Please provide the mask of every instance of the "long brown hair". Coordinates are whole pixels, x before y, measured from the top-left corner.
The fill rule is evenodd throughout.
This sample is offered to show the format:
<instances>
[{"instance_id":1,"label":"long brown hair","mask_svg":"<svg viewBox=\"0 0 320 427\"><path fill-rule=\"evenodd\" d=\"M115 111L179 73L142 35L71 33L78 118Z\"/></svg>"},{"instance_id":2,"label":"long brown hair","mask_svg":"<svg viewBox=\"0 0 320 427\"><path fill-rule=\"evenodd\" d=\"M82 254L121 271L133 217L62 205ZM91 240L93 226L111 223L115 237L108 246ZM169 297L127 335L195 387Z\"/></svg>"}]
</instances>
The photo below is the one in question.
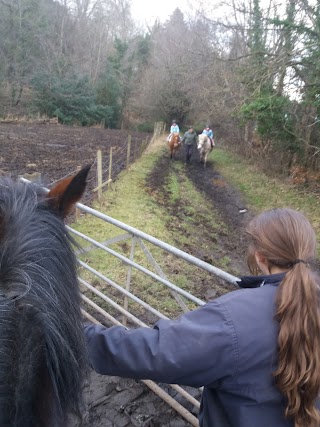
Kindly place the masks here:
<instances>
[{"instance_id":1,"label":"long brown hair","mask_svg":"<svg viewBox=\"0 0 320 427\"><path fill-rule=\"evenodd\" d=\"M286 403L285 415L294 420L295 427L318 427L320 423L320 415L315 405L320 389L320 340L319 277L311 268L315 258L316 250L316 238L314 230L308 220L300 212L285 208L265 212L259 215L250 222L247 231L251 239L248 256L248 264L251 272L256 273L257 267L254 256L256 252L264 257L270 270L274 266L286 269L287 273L278 288L276 298L276 318L279 323L278 348L278 366L273 375L277 386L285 397Z\"/></svg>"}]
</instances>

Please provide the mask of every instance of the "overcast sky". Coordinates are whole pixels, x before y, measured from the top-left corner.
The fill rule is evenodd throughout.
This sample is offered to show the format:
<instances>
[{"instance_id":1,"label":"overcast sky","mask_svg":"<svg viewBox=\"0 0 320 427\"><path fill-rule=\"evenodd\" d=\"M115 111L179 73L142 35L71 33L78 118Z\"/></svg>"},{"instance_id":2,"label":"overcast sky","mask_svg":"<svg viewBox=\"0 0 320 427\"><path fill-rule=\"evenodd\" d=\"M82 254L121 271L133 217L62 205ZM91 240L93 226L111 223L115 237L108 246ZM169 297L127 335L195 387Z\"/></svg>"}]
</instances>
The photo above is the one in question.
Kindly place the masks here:
<instances>
[{"instance_id":1,"label":"overcast sky","mask_svg":"<svg viewBox=\"0 0 320 427\"><path fill-rule=\"evenodd\" d=\"M152 24L158 18L162 22L168 19L168 18L178 6L182 12L186 12L188 9L188 0L132 0L132 5L131 9L134 20L138 21L142 24Z\"/></svg>"}]
</instances>

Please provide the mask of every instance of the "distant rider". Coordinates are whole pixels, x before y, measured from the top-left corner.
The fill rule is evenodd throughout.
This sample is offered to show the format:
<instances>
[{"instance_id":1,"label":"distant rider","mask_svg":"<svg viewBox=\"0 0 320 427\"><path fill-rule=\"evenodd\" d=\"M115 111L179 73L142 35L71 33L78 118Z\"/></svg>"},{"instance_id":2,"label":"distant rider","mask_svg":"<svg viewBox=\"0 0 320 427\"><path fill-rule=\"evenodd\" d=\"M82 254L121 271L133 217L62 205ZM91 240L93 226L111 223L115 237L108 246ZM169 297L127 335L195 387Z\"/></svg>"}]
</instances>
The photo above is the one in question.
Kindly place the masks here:
<instances>
[{"instance_id":1,"label":"distant rider","mask_svg":"<svg viewBox=\"0 0 320 427\"><path fill-rule=\"evenodd\" d=\"M214 135L213 131L208 124L203 131L202 134L203 134L207 135L210 141L212 148L215 146L214 139Z\"/></svg>"},{"instance_id":2,"label":"distant rider","mask_svg":"<svg viewBox=\"0 0 320 427\"><path fill-rule=\"evenodd\" d=\"M170 133L167 138L167 142L170 142L171 138L174 133L178 133L179 135L179 139L181 143L180 131L179 127L176 122L177 121L173 121L171 126L170 129Z\"/></svg>"}]
</instances>

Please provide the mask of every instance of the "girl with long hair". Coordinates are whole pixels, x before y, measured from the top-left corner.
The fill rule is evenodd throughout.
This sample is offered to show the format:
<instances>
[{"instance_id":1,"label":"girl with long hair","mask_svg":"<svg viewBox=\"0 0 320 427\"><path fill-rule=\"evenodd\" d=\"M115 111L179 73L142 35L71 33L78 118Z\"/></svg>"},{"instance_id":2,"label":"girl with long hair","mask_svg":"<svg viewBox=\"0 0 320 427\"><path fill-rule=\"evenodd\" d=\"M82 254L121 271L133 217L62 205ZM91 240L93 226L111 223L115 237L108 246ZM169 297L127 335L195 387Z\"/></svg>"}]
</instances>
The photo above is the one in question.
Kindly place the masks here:
<instances>
[{"instance_id":1,"label":"girl with long hair","mask_svg":"<svg viewBox=\"0 0 320 427\"><path fill-rule=\"evenodd\" d=\"M130 330L117 326L109 328L90 324L85 327L92 367L101 374L112 375L199 387L204 386L199 419L201 427L318 427L320 423L318 395L320 388L320 352L319 277L313 268L316 254L316 236L309 222L300 212L285 208L271 210L260 214L250 222L247 230L250 241L248 253L248 265L254 276L243 277L239 283L241 289L222 296L196 310L183 315L175 320L160 320L151 328L141 328Z\"/></svg>"},{"instance_id":2,"label":"girl with long hair","mask_svg":"<svg viewBox=\"0 0 320 427\"><path fill-rule=\"evenodd\" d=\"M257 217L249 224L248 231L252 241L248 257L250 271L254 273L257 267L265 274L284 271L285 273L276 293L275 300L275 316L279 324L278 342L278 365L273 374L277 386L285 398L285 415L295 421L295 427L316 427L320 425L320 416L315 404L320 388L320 343L319 278L312 269L315 260L316 248L316 236L308 220L299 212L288 209L275 209Z\"/></svg>"}]
</instances>

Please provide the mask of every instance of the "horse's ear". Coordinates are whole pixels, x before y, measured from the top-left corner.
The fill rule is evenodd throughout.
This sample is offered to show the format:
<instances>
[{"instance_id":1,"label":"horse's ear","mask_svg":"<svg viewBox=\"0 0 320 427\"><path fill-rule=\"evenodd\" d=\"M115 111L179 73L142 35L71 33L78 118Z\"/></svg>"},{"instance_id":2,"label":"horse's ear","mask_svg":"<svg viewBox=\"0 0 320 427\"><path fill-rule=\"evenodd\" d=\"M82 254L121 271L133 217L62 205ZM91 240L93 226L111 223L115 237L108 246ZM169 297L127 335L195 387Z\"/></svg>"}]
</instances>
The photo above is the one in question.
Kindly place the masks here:
<instances>
[{"instance_id":1,"label":"horse's ear","mask_svg":"<svg viewBox=\"0 0 320 427\"><path fill-rule=\"evenodd\" d=\"M86 183L87 178L91 165L87 165L82 169L74 176L69 177L64 179L57 183L55 187L51 189L47 195L48 201L53 208L63 217L67 216L70 212L76 202L80 200L83 194L86 187Z\"/></svg>"}]
</instances>

